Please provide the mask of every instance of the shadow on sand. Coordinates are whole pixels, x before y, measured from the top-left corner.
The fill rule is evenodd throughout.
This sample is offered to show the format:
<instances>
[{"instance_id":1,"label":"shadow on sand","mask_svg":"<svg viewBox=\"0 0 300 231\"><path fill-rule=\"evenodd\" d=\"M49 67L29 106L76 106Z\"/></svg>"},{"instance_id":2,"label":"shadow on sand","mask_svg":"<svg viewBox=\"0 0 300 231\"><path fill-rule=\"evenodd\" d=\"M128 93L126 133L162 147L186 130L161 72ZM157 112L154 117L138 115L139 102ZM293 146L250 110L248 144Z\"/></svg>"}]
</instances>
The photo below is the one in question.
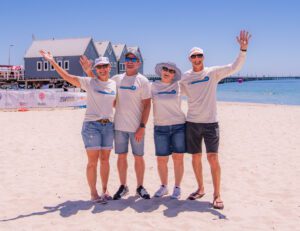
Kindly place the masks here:
<instances>
[{"instance_id":1,"label":"shadow on sand","mask_svg":"<svg viewBox=\"0 0 300 231\"><path fill-rule=\"evenodd\" d=\"M52 207L48 206L44 206L44 211L29 213L31 214L19 215L13 218L1 219L0 222L4 222L16 220L33 216L40 216L52 213L58 212L60 216L65 218L70 216L75 215L80 211L89 210L94 214L101 213L107 211L122 211L127 208L131 208L139 213L150 213L158 209L162 205L167 208L163 211L163 215L170 218L175 217L182 212L191 212L210 213L215 216L215 219L227 219L226 215L212 208L211 203L207 201L174 200L169 197L157 198L153 198L150 200L146 200L140 199L137 197L131 196L126 199L115 201L109 201L106 205L94 203L90 201L76 200L78 201L67 201Z\"/></svg>"}]
</instances>

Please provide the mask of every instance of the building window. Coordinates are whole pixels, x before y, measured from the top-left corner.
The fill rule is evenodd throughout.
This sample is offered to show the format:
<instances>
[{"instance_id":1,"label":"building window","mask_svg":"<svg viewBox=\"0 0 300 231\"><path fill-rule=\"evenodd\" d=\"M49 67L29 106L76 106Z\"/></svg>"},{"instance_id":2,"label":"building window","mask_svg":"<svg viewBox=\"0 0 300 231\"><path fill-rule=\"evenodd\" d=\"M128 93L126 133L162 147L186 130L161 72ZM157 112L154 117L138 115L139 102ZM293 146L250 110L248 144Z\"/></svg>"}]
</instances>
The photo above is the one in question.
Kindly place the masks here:
<instances>
[{"instance_id":1,"label":"building window","mask_svg":"<svg viewBox=\"0 0 300 231\"><path fill-rule=\"evenodd\" d=\"M50 70L53 71L55 70L53 65L51 63L50 65Z\"/></svg>"},{"instance_id":2,"label":"building window","mask_svg":"<svg viewBox=\"0 0 300 231\"><path fill-rule=\"evenodd\" d=\"M42 71L42 63L43 62L39 61L37 63L37 71Z\"/></svg>"},{"instance_id":3,"label":"building window","mask_svg":"<svg viewBox=\"0 0 300 231\"><path fill-rule=\"evenodd\" d=\"M62 62L63 61L59 60L57 62L60 67L62 67Z\"/></svg>"},{"instance_id":4,"label":"building window","mask_svg":"<svg viewBox=\"0 0 300 231\"><path fill-rule=\"evenodd\" d=\"M64 61L64 68L65 70L69 70L69 61Z\"/></svg>"},{"instance_id":5,"label":"building window","mask_svg":"<svg viewBox=\"0 0 300 231\"><path fill-rule=\"evenodd\" d=\"M47 61L44 61L44 71L48 71L49 66Z\"/></svg>"},{"instance_id":6,"label":"building window","mask_svg":"<svg viewBox=\"0 0 300 231\"><path fill-rule=\"evenodd\" d=\"M120 67L119 65L120 71L124 71L125 69L125 64L124 63L120 63Z\"/></svg>"}]
</instances>

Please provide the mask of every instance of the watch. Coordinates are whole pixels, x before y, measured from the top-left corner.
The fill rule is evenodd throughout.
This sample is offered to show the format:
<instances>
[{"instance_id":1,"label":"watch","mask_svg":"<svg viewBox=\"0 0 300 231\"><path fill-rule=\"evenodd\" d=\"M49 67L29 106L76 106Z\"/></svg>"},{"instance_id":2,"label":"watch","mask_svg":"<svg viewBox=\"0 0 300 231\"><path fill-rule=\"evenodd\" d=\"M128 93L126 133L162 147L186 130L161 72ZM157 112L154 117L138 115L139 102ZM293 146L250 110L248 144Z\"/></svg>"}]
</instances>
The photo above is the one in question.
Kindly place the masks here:
<instances>
[{"instance_id":1,"label":"watch","mask_svg":"<svg viewBox=\"0 0 300 231\"><path fill-rule=\"evenodd\" d=\"M140 128L145 128L146 127L144 123L140 123Z\"/></svg>"}]
</instances>

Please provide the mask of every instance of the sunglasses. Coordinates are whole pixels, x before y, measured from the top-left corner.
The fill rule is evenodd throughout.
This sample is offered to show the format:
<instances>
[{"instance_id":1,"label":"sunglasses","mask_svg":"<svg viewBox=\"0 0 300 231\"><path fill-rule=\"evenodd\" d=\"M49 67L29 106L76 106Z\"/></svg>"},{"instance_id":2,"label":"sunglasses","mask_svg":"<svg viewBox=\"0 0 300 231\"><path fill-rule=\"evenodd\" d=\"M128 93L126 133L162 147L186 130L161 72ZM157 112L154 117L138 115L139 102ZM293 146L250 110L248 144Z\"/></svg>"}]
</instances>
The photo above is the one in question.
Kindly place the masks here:
<instances>
[{"instance_id":1,"label":"sunglasses","mask_svg":"<svg viewBox=\"0 0 300 231\"><path fill-rule=\"evenodd\" d=\"M168 67L162 67L162 70L170 73L170 74L174 74L177 72L175 70L167 68Z\"/></svg>"},{"instance_id":2,"label":"sunglasses","mask_svg":"<svg viewBox=\"0 0 300 231\"><path fill-rule=\"evenodd\" d=\"M99 65L94 68L98 69L105 69L110 65L108 64L102 64L104 65Z\"/></svg>"},{"instance_id":3,"label":"sunglasses","mask_svg":"<svg viewBox=\"0 0 300 231\"><path fill-rule=\"evenodd\" d=\"M203 56L203 54L196 54L189 56L193 59L195 59L197 57L198 58L202 58Z\"/></svg>"},{"instance_id":4,"label":"sunglasses","mask_svg":"<svg viewBox=\"0 0 300 231\"><path fill-rule=\"evenodd\" d=\"M134 57L133 58L127 57L125 57L125 62L132 62L136 63L138 60L138 58Z\"/></svg>"}]
</instances>

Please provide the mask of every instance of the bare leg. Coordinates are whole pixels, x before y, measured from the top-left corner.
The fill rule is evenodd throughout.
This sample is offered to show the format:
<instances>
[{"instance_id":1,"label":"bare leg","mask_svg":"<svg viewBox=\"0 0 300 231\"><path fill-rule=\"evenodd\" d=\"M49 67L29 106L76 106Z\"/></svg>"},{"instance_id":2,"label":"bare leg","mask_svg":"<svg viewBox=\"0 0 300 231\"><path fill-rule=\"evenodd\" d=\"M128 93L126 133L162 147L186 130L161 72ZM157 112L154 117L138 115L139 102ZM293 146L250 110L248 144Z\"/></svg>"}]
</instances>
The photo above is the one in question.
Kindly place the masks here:
<instances>
[{"instance_id":1,"label":"bare leg","mask_svg":"<svg viewBox=\"0 0 300 231\"><path fill-rule=\"evenodd\" d=\"M87 180L90 188L91 194L91 200L99 198L99 196L96 188L97 174L97 164L100 152L99 150L86 150L88 158L88 162L86 170Z\"/></svg>"},{"instance_id":2,"label":"bare leg","mask_svg":"<svg viewBox=\"0 0 300 231\"><path fill-rule=\"evenodd\" d=\"M122 153L124 154L119 154L118 157L117 165L118 169L119 177L121 186L122 185L126 185L127 181L127 170L128 166L127 159L127 153Z\"/></svg>"},{"instance_id":3,"label":"bare leg","mask_svg":"<svg viewBox=\"0 0 300 231\"><path fill-rule=\"evenodd\" d=\"M181 182L183 177L184 168L183 159L184 155L181 153L173 153L172 158L173 156L174 169L175 181L175 185L176 187L180 187Z\"/></svg>"},{"instance_id":4,"label":"bare leg","mask_svg":"<svg viewBox=\"0 0 300 231\"><path fill-rule=\"evenodd\" d=\"M201 162L202 155L201 153L197 153L192 155L192 163L194 171L195 176L198 184L198 193L202 194L203 193L204 193L203 177L202 168L202 160Z\"/></svg>"},{"instance_id":5,"label":"bare leg","mask_svg":"<svg viewBox=\"0 0 300 231\"><path fill-rule=\"evenodd\" d=\"M109 176L110 168L109 159L111 150L104 150L104 149L100 151L100 157L99 155L100 163L100 173L102 185L102 192L104 193L108 193L107 191L107 187Z\"/></svg>"},{"instance_id":6,"label":"bare leg","mask_svg":"<svg viewBox=\"0 0 300 231\"><path fill-rule=\"evenodd\" d=\"M169 156L165 156L167 157L157 157L157 165L159 176L160 176L161 184L167 186L168 184L168 168L167 163L168 165Z\"/></svg>"},{"instance_id":7,"label":"bare leg","mask_svg":"<svg viewBox=\"0 0 300 231\"><path fill-rule=\"evenodd\" d=\"M212 177L214 189L214 198L216 197L221 200L220 193L220 186L221 174L221 170L218 158L218 154L216 153L208 153L207 156L208 161L210 165Z\"/></svg>"},{"instance_id":8,"label":"bare leg","mask_svg":"<svg viewBox=\"0 0 300 231\"><path fill-rule=\"evenodd\" d=\"M145 170L145 164L143 156L134 155L135 161L135 169L137 181L137 187L141 186L142 185L143 185L144 174Z\"/></svg>"}]
</instances>

